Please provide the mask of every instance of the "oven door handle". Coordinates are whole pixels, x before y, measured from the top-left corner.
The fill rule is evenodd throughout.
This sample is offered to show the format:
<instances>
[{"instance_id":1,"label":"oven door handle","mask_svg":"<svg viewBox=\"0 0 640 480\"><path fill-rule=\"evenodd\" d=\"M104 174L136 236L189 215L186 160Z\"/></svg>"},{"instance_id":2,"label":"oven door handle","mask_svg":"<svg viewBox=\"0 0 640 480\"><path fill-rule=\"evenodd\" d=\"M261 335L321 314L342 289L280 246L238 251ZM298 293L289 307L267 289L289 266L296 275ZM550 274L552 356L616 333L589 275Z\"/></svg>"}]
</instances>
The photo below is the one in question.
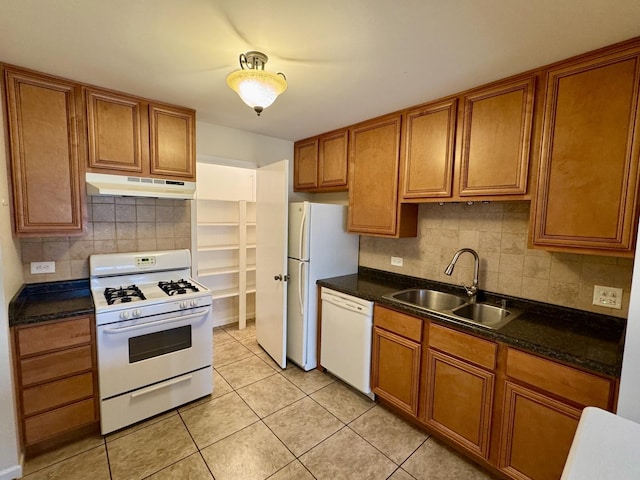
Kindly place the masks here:
<instances>
[{"instance_id":1,"label":"oven door handle","mask_svg":"<svg viewBox=\"0 0 640 480\"><path fill-rule=\"evenodd\" d=\"M143 324L117 328L109 328L102 331L107 334L116 334L128 332L147 328L153 326L176 322L188 319L202 316L208 313L208 310L202 310L202 311L191 314L178 317L173 317L166 319L152 322L148 322Z\"/></svg>"},{"instance_id":2,"label":"oven door handle","mask_svg":"<svg viewBox=\"0 0 640 480\"><path fill-rule=\"evenodd\" d=\"M173 385L187 381L192 379L193 375L188 375L183 377L167 381L136 392L130 394L130 398L135 398Z\"/></svg>"}]
</instances>

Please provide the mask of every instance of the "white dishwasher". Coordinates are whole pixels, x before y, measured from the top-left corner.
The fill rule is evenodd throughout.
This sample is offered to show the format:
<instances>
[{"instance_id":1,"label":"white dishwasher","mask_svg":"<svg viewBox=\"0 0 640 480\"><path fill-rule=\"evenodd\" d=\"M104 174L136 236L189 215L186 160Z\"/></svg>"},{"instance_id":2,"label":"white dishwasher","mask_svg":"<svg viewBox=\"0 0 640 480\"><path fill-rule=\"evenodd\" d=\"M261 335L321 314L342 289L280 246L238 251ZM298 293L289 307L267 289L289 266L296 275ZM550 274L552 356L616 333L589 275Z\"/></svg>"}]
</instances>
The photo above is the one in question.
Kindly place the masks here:
<instances>
[{"instance_id":1,"label":"white dishwasher","mask_svg":"<svg viewBox=\"0 0 640 480\"><path fill-rule=\"evenodd\" d=\"M322 309L321 344L320 364L331 373L372 398L374 397L370 387L370 376L373 302L368 301L322 287L321 291Z\"/></svg>"}]
</instances>

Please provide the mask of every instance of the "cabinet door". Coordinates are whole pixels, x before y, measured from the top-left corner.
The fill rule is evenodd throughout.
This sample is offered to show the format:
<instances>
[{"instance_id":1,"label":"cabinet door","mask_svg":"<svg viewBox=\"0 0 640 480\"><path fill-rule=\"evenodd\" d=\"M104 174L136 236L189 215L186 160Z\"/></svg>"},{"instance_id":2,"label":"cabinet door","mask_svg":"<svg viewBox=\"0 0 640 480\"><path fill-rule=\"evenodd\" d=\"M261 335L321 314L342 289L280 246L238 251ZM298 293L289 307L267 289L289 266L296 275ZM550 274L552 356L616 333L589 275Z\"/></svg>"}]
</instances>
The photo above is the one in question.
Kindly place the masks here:
<instances>
[{"instance_id":1,"label":"cabinet door","mask_svg":"<svg viewBox=\"0 0 640 480\"><path fill-rule=\"evenodd\" d=\"M177 178L184 180L195 180L195 111L176 107L155 105L151 104L149 108L150 152L150 174L155 175Z\"/></svg>"},{"instance_id":2,"label":"cabinet door","mask_svg":"<svg viewBox=\"0 0 640 480\"><path fill-rule=\"evenodd\" d=\"M11 159L11 173L14 203L14 225L17 235L64 235L81 234L83 230L83 207L84 197L80 177L81 167L79 142L82 137L78 132L77 88L74 84L46 76L5 69L6 101Z\"/></svg>"},{"instance_id":3,"label":"cabinet door","mask_svg":"<svg viewBox=\"0 0 640 480\"><path fill-rule=\"evenodd\" d=\"M506 382L504 414L503 418L500 447L500 468L512 478L538 480L559 480L582 412L579 410L510 382Z\"/></svg>"},{"instance_id":4,"label":"cabinet door","mask_svg":"<svg viewBox=\"0 0 640 480\"><path fill-rule=\"evenodd\" d=\"M294 147L294 191L302 190L313 189L318 188L318 138L297 142Z\"/></svg>"},{"instance_id":5,"label":"cabinet door","mask_svg":"<svg viewBox=\"0 0 640 480\"><path fill-rule=\"evenodd\" d=\"M143 169L141 145L141 103L137 99L100 90L86 89L85 96L87 115L89 167L101 171L110 171L115 173L128 172L142 173Z\"/></svg>"},{"instance_id":6,"label":"cabinet door","mask_svg":"<svg viewBox=\"0 0 640 480\"><path fill-rule=\"evenodd\" d=\"M348 166L348 154L347 150L348 142L348 131L346 130L334 134L320 137L318 145L318 184L319 188L336 187L345 187L344 190L347 190Z\"/></svg>"},{"instance_id":7,"label":"cabinet door","mask_svg":"<svg viewBox=\"0 0 640 480\"><path fill-rule=\"evenodd\" d=\"M460 196L523 194L527 193L527 181L529 161L535 78L531 77L523 80L481 90L466 96L464 103L460 182Z\"/></svg>"},{"instance_id":8,"label":"cabinet door","mask_svg":"<svg viewBox=\"0 0 640 480\"><path fill-rule=\"evenodd\" d=\"M489 448L489 439L495 375L491 373L432 349L427 352L428 363L426 411L426 422L429 426L452 439L457 443L484 458L488 458Z\"/></svg>"},{"instance_id":9,"label":"cabinet door","mask_svg":"<svg viewBox=\"0 0 640 480\"><path fill-rule=\"evenodd\" d=\"M416 417L418 412L418 397L421 345L390 332L375 327L373 333L372 366L372 389L374 393L399 408Z\"/></svg>"},{"instance_id":10,"label":"cabinet door","mask_svg":"<svg viewBox=\"0 0 640 480\"><path fill-rule=\"evenodd\" d=\"M629 51L576 63L549 71L547 80L538 192L535 209L533 244L551 247L567 247L583 253L591 253L587 249L595 249L602 253L631 252L635 236L638 172L640 116L638 97L640 86L640 49L636 48Z\"/></svg>"},{"instance_id":11,"label":"cabinet door","mask_svg":"<svg viewBox=\"0 0 640 480\"><path fill-rule=\"evenodd\" d=\"M450 197L452 193L452 185L454 162L455 127L457 110L457 99L421 107L406 114L403 130L403 171L402 196L407 199L412 198Z\"/></svg>"},{"instance_id":12,"label":"cabinet door","mask_svg":"<svg viewBox=\"0 0 640 480\"><path fill-rule=\"evenodd\" d=\"M349 144L349 192L348 231L357 233L390 236L415 236L417 228L417 206L411 205L399 210L398 200L399 149L401 116L393 116L367 123L354 128L350 131Z\"/></svg>"}]
</instances>

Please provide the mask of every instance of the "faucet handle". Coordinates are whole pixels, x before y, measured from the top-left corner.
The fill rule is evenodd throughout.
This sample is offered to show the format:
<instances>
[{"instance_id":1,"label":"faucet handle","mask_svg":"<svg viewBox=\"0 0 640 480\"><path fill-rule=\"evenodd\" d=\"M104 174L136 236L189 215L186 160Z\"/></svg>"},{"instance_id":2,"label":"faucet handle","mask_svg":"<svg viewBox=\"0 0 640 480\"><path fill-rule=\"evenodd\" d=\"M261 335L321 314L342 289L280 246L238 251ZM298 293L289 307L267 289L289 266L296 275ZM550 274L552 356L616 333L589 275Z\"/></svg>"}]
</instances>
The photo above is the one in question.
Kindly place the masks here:
<instances>
[{"instance_id":1,"label":"faucet handle","mask_svg":"<svg viewBox=\"0 0 640 480\"><path fill-rule=\"evenodd\" d=\"M467 295L472 296L476 295L477 291L477 286L475 285L468 286L463 283L462 281L461 285L465 288Z\"/></svg>"}]
</instances>

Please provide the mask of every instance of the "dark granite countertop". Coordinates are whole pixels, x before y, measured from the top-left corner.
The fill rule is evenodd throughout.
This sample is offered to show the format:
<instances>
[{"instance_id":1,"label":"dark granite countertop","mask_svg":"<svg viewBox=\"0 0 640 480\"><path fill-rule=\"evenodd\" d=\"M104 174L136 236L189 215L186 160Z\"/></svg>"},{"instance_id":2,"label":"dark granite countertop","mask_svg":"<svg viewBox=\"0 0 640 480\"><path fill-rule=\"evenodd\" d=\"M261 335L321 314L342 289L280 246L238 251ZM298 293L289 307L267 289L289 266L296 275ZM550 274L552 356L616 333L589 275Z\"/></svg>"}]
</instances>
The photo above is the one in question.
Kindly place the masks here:
<instances>
[{"instance_id":1,"label":"dark granite countertop","mask_svg":"<svg viewBox=\"0 0 640 480\"><path fill-rule=\"evenodd\" d=\"M88 278L79 280L26 284L16 293L9 305L9 326L12 327L21 325L32 324L54 319L63 318L94 313L94 307L91 295Z\"/></svg>"},{"instance_id":2,"label":"dark granite countertop","mask_svg":"<svg viewBox=\"0 0 640 480\"><path fill-rule=\"evenodd\" d=\"M598 373L616 377L620 377L626 319L597 314L590 312L481 291L477 300L500 305L501 300L507 300L508 306L524 311L521 315L499 330L492 330L434 313L430 313L383 298L387 294L406 288L418 287L438 290L465 296L464 288L454 285L405 276L364 267L360 267L358 274L318 280L318 285L378 303L411 314L429 319L478 336L497 341L552 359Z\"/></svg>"}]
</instances>

